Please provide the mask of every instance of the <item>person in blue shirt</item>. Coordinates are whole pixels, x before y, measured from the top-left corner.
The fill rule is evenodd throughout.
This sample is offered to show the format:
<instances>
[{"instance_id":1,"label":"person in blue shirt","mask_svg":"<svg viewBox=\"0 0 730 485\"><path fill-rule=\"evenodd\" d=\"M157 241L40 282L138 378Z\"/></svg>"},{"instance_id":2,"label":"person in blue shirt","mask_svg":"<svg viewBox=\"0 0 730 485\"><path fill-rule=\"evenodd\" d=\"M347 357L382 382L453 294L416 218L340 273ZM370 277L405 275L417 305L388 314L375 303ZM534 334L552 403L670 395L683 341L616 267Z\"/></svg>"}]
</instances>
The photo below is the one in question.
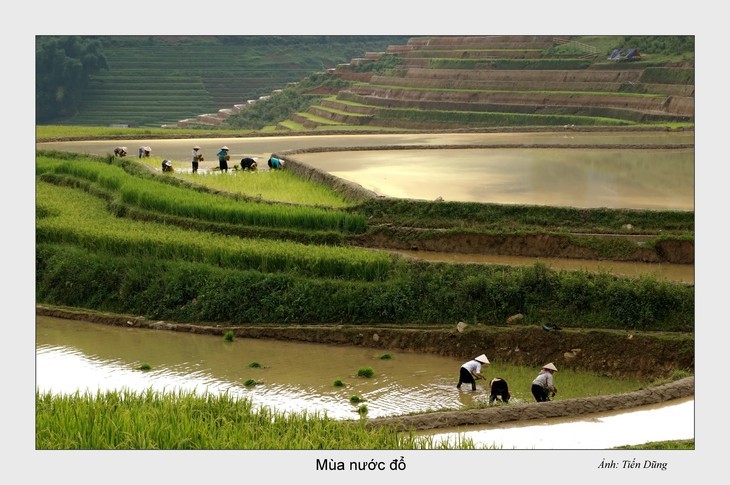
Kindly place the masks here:
<instances>
[{"instance_id":1,"label":"person in blue shirt","mask_svg":"<svg viewBox=\"0 0 730 485\"><path fill-rule=\"evenodd\" d=\"M230 160L229 149L227 146L223 146L217 154L219 161L219 167L221 171L228 172L228 161Z\"/></svg>"},{"instance_id":2,"label":"person in blue shirt","mask_svg":"<svg viewBox=\"0 0 730 485\"><path fill-rule=\"evenodd\" d=\"M282 169L283 167L283 161L275 157L271 156L267 162L270 169L275 170Z\"/></svg>"}]
</instances>

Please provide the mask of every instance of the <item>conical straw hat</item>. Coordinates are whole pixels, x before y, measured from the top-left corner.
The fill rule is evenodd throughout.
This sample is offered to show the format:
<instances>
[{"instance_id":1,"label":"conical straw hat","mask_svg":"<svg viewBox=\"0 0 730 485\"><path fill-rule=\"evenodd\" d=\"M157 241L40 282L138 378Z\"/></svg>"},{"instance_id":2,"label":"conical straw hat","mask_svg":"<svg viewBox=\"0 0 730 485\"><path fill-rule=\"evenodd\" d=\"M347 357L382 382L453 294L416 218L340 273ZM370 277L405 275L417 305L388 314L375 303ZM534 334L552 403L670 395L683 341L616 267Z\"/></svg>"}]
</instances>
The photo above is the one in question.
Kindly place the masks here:
<instances>
[{"instance_id":1,"label":"conical straw hat","mask_svg":"<svg viewBox=\"0 0 730 485\"><path fill-rule=\"evenodd\" d=\"M483 364L489 364L489 361L485 354L481 354L481 355L473 359Z\"/></svg>"},{"instance_id":2,"label":"conical straw hat","mask_svg":"<svg viewBox=\"0 0 730 485\"><path fill-rule=\"evenodd\" d=\"M553 363L552 362L543 366L543 369L549 369L547 370L557 371L557 369Z\"/></svg>"}]
</instances>

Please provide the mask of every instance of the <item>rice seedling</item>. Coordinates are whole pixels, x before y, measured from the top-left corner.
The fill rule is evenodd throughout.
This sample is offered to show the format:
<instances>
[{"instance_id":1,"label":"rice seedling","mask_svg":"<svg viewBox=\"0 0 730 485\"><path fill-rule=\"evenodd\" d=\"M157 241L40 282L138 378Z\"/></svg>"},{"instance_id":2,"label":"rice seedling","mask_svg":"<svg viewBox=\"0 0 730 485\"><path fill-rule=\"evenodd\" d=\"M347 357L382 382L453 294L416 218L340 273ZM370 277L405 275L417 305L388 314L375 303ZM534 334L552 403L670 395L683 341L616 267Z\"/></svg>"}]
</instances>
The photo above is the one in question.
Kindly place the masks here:
<instances>
[{"instance_id":1,"label":"rice seedling","mask_svg":"<svg viewBox=\"0 0 730 485\"><path fill-rule=\"evenodd\" d=\"M333 386L336 387L344 387L345 385L345 384L342 380L338 379L337 379L333 382Z\"/></svg>"},{"instance_id":2,"label":"rice seedling","mask_svg":"<svg viewBox=\"0 0 730 485\"><path fill-rule=\"evenodd\" d=\"M359 406L357 410L358 414L363 417L368 413L368 409L367 405L363 404Z\"/></svg>"},{"instance_id":3,"label":"rice seedling","mask_svg":"<svg viewBox=\"0 0 730 485\"><path fill-rule=\"evenodd\" d=\"M336 210L294 205L285 205L244 201L232 197L168 183L153 177L134 176L118 166L87 159L83 160L66 160L62 163L52 167L42 158L37 163L45 165L44 170L80 178L94 183L117 194L121 202L147 210L157 211L179 216L234 224L309 229L334 229L349 232L362 232L365 228L365 220L363 216Z\"/></svg>"},{"instance_id":4,"label":"rice seedling","mask_svg":"<svg viewBox=\"0 0 730 485\"><path fill-rule=\"evenodd\" d=\"M151 370L152 368L152 366L148 363L142 363L138 366L138 370L142 370L144 371Z\"/></svg>"},{"instance_id":5,"label":"rice seedling","mask_svg":"<svg viewBox=\"0 0 730 485\"><path fill-rule=\"evenodd\" d=\"M260 383L254 379L248 379L243 382L244 386L248 387L252 387Z\"/></svg>"},{"instance_id":6,"label":"rice seedling","mask_svg":"<svg viewBox=\"0 0 730 485\"><path fill-rule=\"evenodd\" d=\"M355 404L358 403L365 401L363 398L357 395L351 395L349 399L351 403Z\"/></svg>"},{"instance_id":7,"label":"rice seedling","mask_svg":"<svg viewBox=\"0 0 730 485\"><path fill-rule=\"evenodd\" d=\"M248 364L247 363L247 367L252 368L261 368L262 366L259 362L253 361Z\"/></svg>"},{"instance_id":8,"label":"rice seedling","mask_svg":"<svg viewBox=\"0 0 730 485\"><path fill-rule=\"evenodd\" d=\"M392 359L392 355L389 353L385 353L378 357L381 360L390 360Z\"/></svg>"},{"instance_id":9,"label":"rice seedling","mask_svg":"<svg viewBox=\"0 0 730 485\"><path fill-rule=\"evenodd\" d=\"M227 331L224 335L224 340L228 342L232 342L234 339L234 333L231 331Z\"/></svg>"},{"instance_id":10,"label":"rice seedling","mask_svg":"<svg viewBox=\"0 0 730 485\"><path fill-rule=\"evenodd\" d=\"M212 450L226 449L291 450L385 449L394 450L448 448L448 443L400 432L395 428L384 426L368 427L360 420L336 420L317 413L275 412L266 407L253 406L252 401L227 394L197 394L191 391L166 392L142 391L116 391L63 395L36 392L36 431L35 440L36 450L175 450L179 449Z\"/></svg>"},{"instance_id":11,"label":"rice seedling","mask_svg":"<svg viewBox=\"0 0 730 485\"><path fill-rule=\"evenodd\" d=\"M165 259L177 258L242 269L255 269L266 272L292 271L317 276L352 279L383 280L387 275L394 262L393 257L387 254L362 249L304 244L286 241L245 239L184 229L157 223L116 218L110 214L104 201L79 190L37 182L37 197L41 204L56 216L42 218L36 226L37 242L73 243L92 251L107 251L118 255L128 254L140 257L147 256Z\"/></svg>"},{"instance_id":12,"label":"rice seedling","mask_svg":"<svg viewBox=\"0 0 730 485\"><path fill-rule=\"evenodd\" d=\"M358 369L357 374L358 377L364 377L369 378L373 376L374 374L374 370L370 367L366 367Z\"/></svg>"}]
</instances>

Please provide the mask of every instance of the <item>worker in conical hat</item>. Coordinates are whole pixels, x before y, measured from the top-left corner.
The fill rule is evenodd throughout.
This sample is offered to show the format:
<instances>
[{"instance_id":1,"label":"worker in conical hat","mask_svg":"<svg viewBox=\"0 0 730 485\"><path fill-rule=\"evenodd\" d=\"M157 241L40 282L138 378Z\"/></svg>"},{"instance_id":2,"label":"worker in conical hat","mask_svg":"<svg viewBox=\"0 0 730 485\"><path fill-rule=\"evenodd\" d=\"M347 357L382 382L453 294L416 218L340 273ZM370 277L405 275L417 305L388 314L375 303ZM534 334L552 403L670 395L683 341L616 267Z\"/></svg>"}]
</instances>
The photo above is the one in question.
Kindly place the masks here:
<instances>
[{"instance_id":1,"label":"worker in conical hat","mask_svg":"<svg viewBox=\"0 0 730 485\"><path fill-rule=\"evenodd\" d=\"M472 391L476 391L476 379L486 379L481 373L481 366L489 364L489 361L484 353L463 364L460 369L459 380L456 387L460 390L462 383L470 383L472 387Z\"/></svg>"},{"instance_id":2,"label":"worker in conical hat","mask_svg":"<svg viewBox=\"0 0 730 485\"><path fill-rule=\"evenodd\" d=\"M558 371L556 367L552 362L543 366L539 374L532 382L531 391L537 402L543 402L550 401L550 396L554 397L557 392L557 387L555 386L553 374Z\"/></svg>"}]
</instances>

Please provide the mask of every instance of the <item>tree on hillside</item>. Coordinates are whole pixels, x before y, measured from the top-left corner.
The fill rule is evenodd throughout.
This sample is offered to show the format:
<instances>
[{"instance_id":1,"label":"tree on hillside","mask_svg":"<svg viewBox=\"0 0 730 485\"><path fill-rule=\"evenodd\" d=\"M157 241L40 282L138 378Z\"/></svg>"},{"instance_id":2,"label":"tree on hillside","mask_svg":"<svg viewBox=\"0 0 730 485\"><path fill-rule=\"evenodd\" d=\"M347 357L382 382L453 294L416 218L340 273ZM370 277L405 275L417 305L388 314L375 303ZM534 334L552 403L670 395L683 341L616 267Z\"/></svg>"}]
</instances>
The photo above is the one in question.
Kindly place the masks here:
<instances>
[{"instance_id":1,"label":"tree on hillside","mask_svg":"<svg viewBox=\"0 0 730 485\"><path fill-rule=\"evenodd\" d=\"M102 51L101 43L97 40L74 36L37 36L36 41L36 122L43 122L70 116L75 114L91 75L108 68L107 60Z\"/></svg>"}]
</instances>

